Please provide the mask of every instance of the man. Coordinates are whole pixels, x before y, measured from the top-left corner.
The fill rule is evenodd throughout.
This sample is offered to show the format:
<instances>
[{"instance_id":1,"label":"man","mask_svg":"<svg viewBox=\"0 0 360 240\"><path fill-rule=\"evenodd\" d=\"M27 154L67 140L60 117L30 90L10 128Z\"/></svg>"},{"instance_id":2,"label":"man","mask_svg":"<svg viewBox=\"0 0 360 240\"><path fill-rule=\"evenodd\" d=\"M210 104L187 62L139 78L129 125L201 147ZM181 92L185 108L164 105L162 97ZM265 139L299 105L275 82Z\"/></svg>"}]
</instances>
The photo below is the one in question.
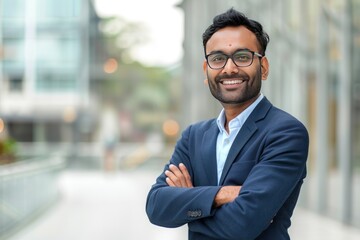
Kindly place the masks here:
<instances>
[{"instance_id":1,"label":"man","mask_svg":"<svg viewBox=\"0 0 360 240\"><path fill-rule=\"evenodd\" d=\"M269 64L265 54L266 48L269 38L259 23L246 17L232 8L225 13L217 16L203 35L203 41L205 56L203 67L211 93L222 104L223 109L217 119L208 120L190 126L182 133L182 137L177 143L173 154L163 173L159 176L149 192L146 205L146 211L151 222L164 227L177 227L188 223L189 239L195 240L204 239L247 239L268 239L275 240L290 239L287 231L291 223L290 219L297 201L301 185L306 174L306 162L308 151L308 133L304 126L292 116L273 106L260 92L262 80L266 80L269 72Z\"/></svg>"}]
</instances>

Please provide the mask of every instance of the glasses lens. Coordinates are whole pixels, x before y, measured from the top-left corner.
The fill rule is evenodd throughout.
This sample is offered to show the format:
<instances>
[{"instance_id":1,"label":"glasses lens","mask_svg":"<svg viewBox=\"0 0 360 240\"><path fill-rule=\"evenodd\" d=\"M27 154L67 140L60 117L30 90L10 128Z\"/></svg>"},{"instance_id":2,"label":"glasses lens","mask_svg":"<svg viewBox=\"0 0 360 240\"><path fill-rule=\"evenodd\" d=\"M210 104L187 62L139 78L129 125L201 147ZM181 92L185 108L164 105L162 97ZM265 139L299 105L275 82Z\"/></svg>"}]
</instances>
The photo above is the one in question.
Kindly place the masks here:
<instances>
[{"instance_id":1,"label":"glasses lens","mask_svg":"<svg viewBox=\"0 0 360 240\"><path fill-rule=\"evenodd\" d=\"M224 67L226 63L228 58L225 54L219 53L213 53L215 54L210 54L207 59L208 63L211 68L222 68Z\"/></svg>"},{"instance_id":2,"label":"glasses lens","mask_svg":"<svg viewBox=\"0 0 360 240\"><path fill-rule=\"evenodd\" d=\"M233 54L233 59L236 65L239 66L249 66L252 62L253 58L253 54L251 52L247 51L238 51Z\"/></svg>"}]
</instances>

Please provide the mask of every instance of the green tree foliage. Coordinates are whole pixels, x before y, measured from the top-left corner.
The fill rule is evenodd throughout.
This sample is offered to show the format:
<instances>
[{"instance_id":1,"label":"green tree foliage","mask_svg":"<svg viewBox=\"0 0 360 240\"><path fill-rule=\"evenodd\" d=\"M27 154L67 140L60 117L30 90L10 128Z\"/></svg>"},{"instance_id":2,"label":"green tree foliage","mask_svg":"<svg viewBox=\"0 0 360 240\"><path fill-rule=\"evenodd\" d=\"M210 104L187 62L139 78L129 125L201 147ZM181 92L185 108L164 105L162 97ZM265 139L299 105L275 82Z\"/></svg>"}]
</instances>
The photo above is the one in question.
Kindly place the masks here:
<instances>
[{"instance_id":1,"label":"green tree foliage","mask_svg":"<svg viewBox=\"0 0 360 240\"><path fill-rule=\"evenodd\" d=\"M10 138L6 138L4 139L0 139L0 164L10 163L11 162L15 161L16 149L17 144L16 141Z\"/></svg>"},{"instance_id":2,"label":"green tree foliage","mask_svg":"<svg viewBox=\"0 0 360 240\"><path fill-rule=\"evenodd\" d=\"M136 23L130 23L120 18L107 18L102 21L100 28L104 34L107 53L109 57L117 60L118 64L116 71L105 75L99 89L99 93L102 97L103 101L110 102L121 112L124 111L131 113L133 121L137 129L149 130L154 128L154 125L161 126L161 124L176 107L177 99L176 101L177 94L173 92L177 72L171 71L163 67L152 67L146 66L134 60L131 55L131 50L138 45L147 41L147 32L144 27Z\"/></svg>"}]
</instances>

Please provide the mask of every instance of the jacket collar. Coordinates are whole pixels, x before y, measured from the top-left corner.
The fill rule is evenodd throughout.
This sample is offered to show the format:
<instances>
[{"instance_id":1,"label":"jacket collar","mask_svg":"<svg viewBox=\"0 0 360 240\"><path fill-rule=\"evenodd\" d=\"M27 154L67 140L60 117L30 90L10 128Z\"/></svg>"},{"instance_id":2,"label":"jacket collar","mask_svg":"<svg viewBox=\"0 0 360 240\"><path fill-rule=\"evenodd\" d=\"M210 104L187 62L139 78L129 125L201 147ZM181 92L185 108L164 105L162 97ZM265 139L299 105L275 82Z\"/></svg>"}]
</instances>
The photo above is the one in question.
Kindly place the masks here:
<instances>
[{"instance_id":1,"label":"jacket collar","mask_svg":"<svg viewBox=\"0 0 360 240\"><path fill-rule=\"evenodd\" d=\"M272 105L265 96L250 115L240 130L233 143L231 147L225 163L221 178L218 184L222 185L227 174L232 164L241 150L251 137L258 129L256 122L257 122L265 118ZM212 146L216 146L216 144Z\"/></svg>"}]
</instances>

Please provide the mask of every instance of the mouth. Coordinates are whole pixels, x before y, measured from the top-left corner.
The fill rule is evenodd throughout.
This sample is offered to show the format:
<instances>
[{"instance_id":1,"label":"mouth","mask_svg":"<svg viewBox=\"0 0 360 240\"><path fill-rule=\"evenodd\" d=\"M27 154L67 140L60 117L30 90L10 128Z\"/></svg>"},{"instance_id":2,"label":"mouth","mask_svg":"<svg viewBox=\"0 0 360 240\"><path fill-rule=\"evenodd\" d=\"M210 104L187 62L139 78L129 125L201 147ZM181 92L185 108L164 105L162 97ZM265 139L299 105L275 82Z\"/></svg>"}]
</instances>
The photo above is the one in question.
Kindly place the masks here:
<instances>
[{"instance_id":1,"label":"mouth","mask_svg":"<svg viewBox=\"0 0 360 240\"><path fill-rule=\"evenodd\" d=\"M233 85L240 84L244 82L245 82L245 80L235 79L233 80L221 80L220 83L224 85Z\"/></svg>"}]
</instances>

